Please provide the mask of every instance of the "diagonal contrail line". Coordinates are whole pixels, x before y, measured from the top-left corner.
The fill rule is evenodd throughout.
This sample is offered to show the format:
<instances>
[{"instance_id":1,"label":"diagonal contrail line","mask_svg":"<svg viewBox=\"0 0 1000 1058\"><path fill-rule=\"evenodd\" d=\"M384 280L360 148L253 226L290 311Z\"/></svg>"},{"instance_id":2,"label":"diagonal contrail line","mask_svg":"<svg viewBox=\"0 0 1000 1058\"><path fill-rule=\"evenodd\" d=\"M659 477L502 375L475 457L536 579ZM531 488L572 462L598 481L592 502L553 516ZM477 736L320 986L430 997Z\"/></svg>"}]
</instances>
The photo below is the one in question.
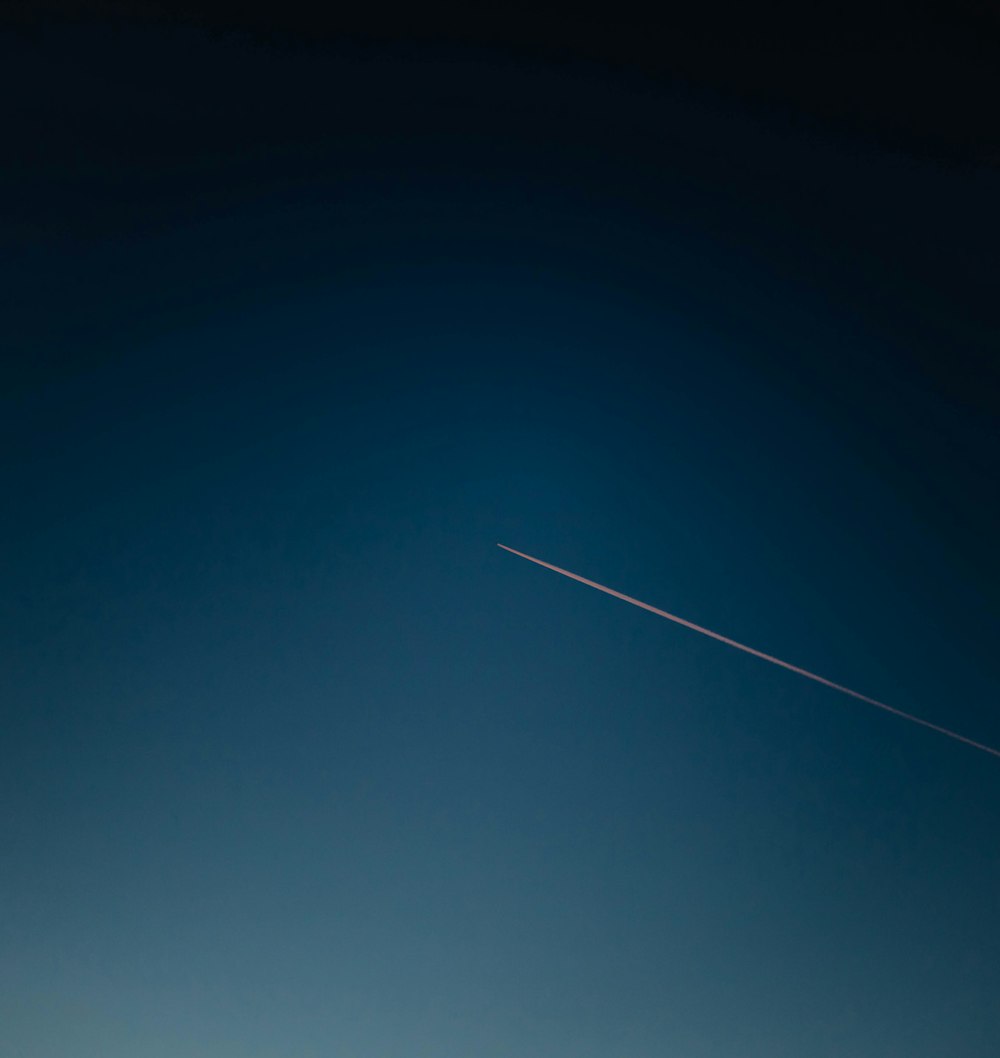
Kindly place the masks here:
<instances>
[{"instance_id":1,"label":"diagonal contrail line","mask_svg":"<svg viewBox=\"0 0 1000 1058\"><path fill-rule=\"evenodd\" d=\"M577 574L521 552L502 544L497 546L513 554L626 602L754 656L786 669L878 708L1000 758L1000 750L975 741L955 732L910 714L804 669L741 643L682 618Z\"/></svg>"}]
</instances>

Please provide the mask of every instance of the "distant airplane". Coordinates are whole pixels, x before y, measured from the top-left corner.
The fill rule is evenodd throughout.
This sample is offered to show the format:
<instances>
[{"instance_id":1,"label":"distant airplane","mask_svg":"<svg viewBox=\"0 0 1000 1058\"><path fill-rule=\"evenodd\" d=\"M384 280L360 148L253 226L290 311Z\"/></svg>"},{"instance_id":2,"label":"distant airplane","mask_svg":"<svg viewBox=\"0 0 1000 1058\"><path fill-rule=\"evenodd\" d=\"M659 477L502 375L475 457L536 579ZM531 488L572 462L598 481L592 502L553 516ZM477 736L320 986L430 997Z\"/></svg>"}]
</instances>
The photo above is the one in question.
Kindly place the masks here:
<instances>
[{"instance_id":1,"label":"distant airplane","mask_svg":"<svg viewBox=\"0 0 1000 1058\"><path fill-rule=\"evenodd\" d=\"M902 711L802 668L750 647L694 623L581 576L499 543L498 547L522 558L646 610L713 639L793 672L897 716L1000 758L1000 750L978 742L928 721Z\"/></svg>"}]
</instances>

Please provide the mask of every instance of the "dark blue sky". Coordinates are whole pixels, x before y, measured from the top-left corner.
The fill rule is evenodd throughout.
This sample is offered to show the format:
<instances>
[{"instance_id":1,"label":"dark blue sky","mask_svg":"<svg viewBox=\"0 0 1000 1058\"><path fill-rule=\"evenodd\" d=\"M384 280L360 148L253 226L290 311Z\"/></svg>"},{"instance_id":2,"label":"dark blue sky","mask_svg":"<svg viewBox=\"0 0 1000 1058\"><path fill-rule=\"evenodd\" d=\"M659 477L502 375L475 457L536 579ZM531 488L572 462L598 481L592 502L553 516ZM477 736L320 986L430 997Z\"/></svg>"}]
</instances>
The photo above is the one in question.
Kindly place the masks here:
<instances>
[{"instance_id":1,"label":"dark blue sky","mask_svg":"<svg viewBox=\"0 0 1000 1058\"><path fill-rule=\"evenodd\" d=\"M114 23L12 33L2 55L10 110L4 171L5 347L12 349L3 400L3 738L0 742L0 1051L37 1058L507 1057L991 1058L1000 1046L1000 771L995 760L718 645L499 551L501 540L986 743L997 745L996 172L924 131L835 121L818 103L801 111L651 76L646 67L429 42L308 47L203 29Z\"/></svg>"}]
</instances>

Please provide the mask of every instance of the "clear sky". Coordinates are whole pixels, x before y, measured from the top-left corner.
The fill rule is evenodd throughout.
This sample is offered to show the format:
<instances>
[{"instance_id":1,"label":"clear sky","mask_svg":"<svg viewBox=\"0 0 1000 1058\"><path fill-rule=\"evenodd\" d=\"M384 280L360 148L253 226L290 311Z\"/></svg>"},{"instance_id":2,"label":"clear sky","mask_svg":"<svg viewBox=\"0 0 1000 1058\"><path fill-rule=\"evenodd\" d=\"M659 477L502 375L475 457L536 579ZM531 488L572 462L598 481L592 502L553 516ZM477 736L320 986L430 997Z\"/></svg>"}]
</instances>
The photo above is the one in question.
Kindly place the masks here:
<instances>
[{"instance_id":1,"label":"clear sky","mask_svg":"<svg viewBox=\"0 0 1000 1058\"><path fill-rule=\"evenodd\" d=\"M9 137L6 336L18 354L3 397L0 796L0 1052L19 1058L842 1058L992 1058L1000 1047L1000 762L501 552L505 542L983 742L997 745L996 378L990 367L996 181L979 168L888 150L797 121L585 65L558 68L454 51L299 52L190 32L76 30L6 53L5 69L29 89Z\"/></svg>"}]
</instances>

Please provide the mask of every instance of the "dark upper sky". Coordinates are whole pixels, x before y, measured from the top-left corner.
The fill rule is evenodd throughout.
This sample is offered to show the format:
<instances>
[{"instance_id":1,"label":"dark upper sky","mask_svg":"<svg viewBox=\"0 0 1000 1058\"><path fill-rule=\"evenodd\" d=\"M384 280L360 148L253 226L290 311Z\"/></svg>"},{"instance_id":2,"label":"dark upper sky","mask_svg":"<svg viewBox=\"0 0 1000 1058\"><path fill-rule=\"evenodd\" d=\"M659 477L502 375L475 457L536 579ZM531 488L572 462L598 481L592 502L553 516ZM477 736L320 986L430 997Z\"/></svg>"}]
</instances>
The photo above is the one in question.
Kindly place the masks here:
<instances>
[{"instance_id":1,"label":"dark upper sky","mask_svg":"<svg viewBox=\"0 0 1000 1058\"><path fill-rule=\"evenodd\" d=\"M993 1058L1000 1047L1000 771L995 760L708 641L497 550L502 540L984 742L997 745L997 146L990 17L956 9L946 19L677 11L656 28L618 9L608 23L525 11L311 16L295 3L277 7L15 6L2 41L3 488L0 791L0 1052L39 1058L357 1057Z\"/></svg>"}]
</instances>

